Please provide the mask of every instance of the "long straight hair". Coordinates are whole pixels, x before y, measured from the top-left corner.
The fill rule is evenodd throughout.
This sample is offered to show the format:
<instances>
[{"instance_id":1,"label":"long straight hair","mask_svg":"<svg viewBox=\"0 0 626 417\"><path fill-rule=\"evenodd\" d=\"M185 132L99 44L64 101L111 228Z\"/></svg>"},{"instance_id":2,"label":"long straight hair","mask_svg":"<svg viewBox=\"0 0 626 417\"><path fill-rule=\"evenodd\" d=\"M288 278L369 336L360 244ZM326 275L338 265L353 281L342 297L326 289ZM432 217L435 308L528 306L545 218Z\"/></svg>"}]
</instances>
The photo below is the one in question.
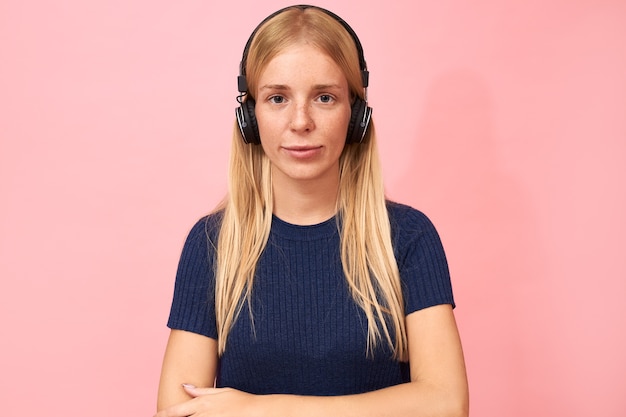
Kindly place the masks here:
<instances>
[{"instance_id":1,"label":"long straight hair","mask_svg":"<svg viewBox=\"0 0 626 417\"><path fill-rule=\"evenodd\" d=\"M374 346L384 340L394 352L396 359L407 360L408 356L402 292L399 273L392 246L391 234L373 122L362 144L346 144L340 159L340 180L337 205L341 242L341 259L346 280L356 303L362 308L368 320L367 354L371 353ZM260 146L244 144L238 126L234 124L229 173L229 193L217 210L224 210L216 250L216 315L218 331L218 351L221 356L226 347L228 335L237 317L246 303L252 316L251 295L257 263L267 243L272 221L273 201L270 162ZM249 93L253 98L260 75L270 61L286 47L304 39L330 56L343 71L347 79L351 94L364 98L364 91L356 47L352 38L342 25L326 13L315 8L290 8L272 18L259 28L250 46L246 67Z\"/></svg>"}]
</instances>

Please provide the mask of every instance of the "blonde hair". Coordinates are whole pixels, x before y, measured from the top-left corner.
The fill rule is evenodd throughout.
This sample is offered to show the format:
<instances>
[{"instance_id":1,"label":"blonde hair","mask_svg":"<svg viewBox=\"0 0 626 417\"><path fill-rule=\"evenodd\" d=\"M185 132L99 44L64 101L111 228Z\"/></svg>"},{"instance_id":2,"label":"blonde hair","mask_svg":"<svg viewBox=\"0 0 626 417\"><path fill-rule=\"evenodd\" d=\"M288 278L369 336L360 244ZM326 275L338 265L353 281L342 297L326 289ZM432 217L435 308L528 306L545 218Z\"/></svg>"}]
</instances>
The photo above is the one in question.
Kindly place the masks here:
<instances>
[{"instance_id":1,"label":"blonde hair","mask_svg":"<svg viewBox=\"0 0 626 417\"><path fill-rule=\"evenodd\" d=\"M363 310L368 320L368 354L372 352L374 345L382 340L387 342L399 360L406 360L408 356L402 292L398 267L394 255L381 171L373 125L371 123L363 143L346 145L340 158L340 180L337 205L341 240L341 258L344 274L354 299ZM224 211L216 249L216 297L215 304L218 333L218 352L224 353L229 332L242 308L246 302L252 315L251 294L257 263L267 243L272 221L273 201L270 169L271 165L261 146L245 145L236 123L233 134L229 173L229 194L217 209ZM353 38L338 21L319 9L311 7L306 9L290 8L272 18L259 28L250 46L246 66L249 94L253 97L259 76L267 65L281 50L303 38L329 55L343 70L352 94L364 98L364 92L356 47Z\"/></svg>"}]
</instances>

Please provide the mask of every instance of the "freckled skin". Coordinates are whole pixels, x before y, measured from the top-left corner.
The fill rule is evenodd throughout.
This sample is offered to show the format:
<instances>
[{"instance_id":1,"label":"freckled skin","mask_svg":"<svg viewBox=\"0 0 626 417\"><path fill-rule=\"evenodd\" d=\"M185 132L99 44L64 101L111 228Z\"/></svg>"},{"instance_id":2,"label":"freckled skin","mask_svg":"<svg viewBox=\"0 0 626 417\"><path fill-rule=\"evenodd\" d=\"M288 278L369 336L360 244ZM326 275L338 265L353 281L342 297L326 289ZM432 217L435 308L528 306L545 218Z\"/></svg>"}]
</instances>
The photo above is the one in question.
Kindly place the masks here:
<instances>
[{"instance_id":1,"label":"freckled skin","mask_svg":"<svg viewBox=\"0 0 626 417\"><path fill-rule=\"evenodd\" d=\"M275 186L289 186L289 183L313 180L331 184L338 182L339 166L339 158L344 147L350 116L350 96L347 80L339 66L327 55L315 47L304 43L298 43L288 47L272 59L261 75L258 84L257 97L255 110L263 149L272 163L272 179Z\"/></svg>"}]
</instances>

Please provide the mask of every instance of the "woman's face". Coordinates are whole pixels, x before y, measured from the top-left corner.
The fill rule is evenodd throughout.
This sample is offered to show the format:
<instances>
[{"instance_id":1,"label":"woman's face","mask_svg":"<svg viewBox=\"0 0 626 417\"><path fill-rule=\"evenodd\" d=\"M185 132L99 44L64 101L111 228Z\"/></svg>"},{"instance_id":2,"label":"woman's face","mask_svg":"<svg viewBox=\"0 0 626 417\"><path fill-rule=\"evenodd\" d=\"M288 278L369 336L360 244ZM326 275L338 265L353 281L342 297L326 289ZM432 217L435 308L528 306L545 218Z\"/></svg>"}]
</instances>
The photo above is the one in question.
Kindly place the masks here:
<instances>
[{"instance_id":1,"label":"woman's face","mask_svg":"<svg viewBox=\"0 0 626 417\"><path fill-rule=\"evenodd\" d=\"M288 47L272 59L262 73L258 81L255 111L263 149L272 163L272 176L274 183L286 184L291 181L338 181L339 171L339 158L345 145L347 130L351 114L350 95L347 80L339 66L326 54L317 48L302 41Z\"/></svg>"}]
</instances>

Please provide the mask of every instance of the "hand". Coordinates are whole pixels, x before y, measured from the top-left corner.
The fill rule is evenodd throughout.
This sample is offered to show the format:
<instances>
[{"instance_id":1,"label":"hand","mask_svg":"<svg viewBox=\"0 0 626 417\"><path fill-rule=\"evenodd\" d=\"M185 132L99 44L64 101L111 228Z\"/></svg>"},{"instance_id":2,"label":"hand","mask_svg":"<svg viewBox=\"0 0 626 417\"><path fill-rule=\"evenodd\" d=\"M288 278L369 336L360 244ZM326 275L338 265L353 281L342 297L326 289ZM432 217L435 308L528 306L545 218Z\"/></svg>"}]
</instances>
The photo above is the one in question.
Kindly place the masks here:
<instances>
[{"instance_id":1,"label":"hand","mask_svg":"<svg viewBox=\"0 0 626 417\"><path fill-rule=\"evenodd\" d=\"M159 412L153 417L186 417L190 416L197 417L255 417L261 415L259 406L260 406L262 396L254 395L230 388L199 388L187 384L183 384L183 388L193 399L173 406Z\"/></svg>"}]
</instances>

